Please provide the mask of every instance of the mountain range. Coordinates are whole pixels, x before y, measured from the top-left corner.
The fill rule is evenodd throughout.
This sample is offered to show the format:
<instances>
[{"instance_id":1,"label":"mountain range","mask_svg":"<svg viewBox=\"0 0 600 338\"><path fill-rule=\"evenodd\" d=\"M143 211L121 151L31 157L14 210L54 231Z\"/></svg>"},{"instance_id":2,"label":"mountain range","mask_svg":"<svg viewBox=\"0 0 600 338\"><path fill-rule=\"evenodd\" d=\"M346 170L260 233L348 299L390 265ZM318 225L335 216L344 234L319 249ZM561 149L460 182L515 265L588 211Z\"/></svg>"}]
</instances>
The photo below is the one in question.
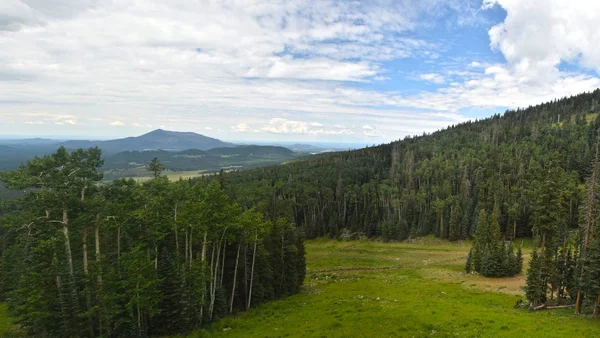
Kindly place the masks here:
<instances>
[{"instance_id":1,"label":"mountain range","mask_svg":"<svg viewBox=\"0 0 600 338\"><path fill-rule=\"evenodd\" d=\"M158 129L140 136L109 140L71 140L67 141L44 139L0 140L0 170L11 170L35 156L43 156L53 153L58 147L63 146L69 150L81 148L99 147L102 151L105 162L102 168L107 179L147 175L144 165L156 157L162 162L167 170L174 171L213 172L221 170L238 170L275 164L290 160L309 153L305 151L296 151L282 146L260 145L239 145L191 132L180 132Z\"/></svg>"},{"instance_id":2,"label":"mountain range","mask_svg":"<svg viewBox=\"0 0 600 338\"><path fill-rule=\"evenodd\" d=\"M192 149L207 150L215 148L232 147L236 144L223 141L192 132L183 132L169 131L161 129L157 129L141 136L102 141L82 140L73 140L64 142L59 144L69 149L87 148L97 146L102 149L105 154L112 154L123 151L163 150L172 151L180 151L188 149Z\"/></svg>"}]
</instances>

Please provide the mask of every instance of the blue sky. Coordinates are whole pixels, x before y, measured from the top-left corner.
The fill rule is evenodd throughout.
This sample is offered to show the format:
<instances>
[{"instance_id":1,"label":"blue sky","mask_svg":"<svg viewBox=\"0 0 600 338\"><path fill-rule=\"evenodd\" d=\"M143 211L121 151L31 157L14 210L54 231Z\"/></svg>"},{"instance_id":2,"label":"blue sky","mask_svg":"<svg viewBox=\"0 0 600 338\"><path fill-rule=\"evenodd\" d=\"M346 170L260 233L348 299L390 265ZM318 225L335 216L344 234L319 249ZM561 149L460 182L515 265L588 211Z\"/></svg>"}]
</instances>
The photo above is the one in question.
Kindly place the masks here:
<instances>
[{"instance_id":1,"label":"blue sky","mask_svg":"<svg viewBox=\"0 0 600 338\"><path fill-rule=\"evenodd\" d=\"M199 1L169 0L138 1L80 0L5 0L0 2L0 129L0 135L38 135L85 138L104 138L138 135L157 128L195 132L227 140L338 142L375 144L435 130L464 121L599 88L600 34L594 14L600 12L600 2L577 0L447 0L313 1L203 0Z\"/></svg>"}]
</instances>

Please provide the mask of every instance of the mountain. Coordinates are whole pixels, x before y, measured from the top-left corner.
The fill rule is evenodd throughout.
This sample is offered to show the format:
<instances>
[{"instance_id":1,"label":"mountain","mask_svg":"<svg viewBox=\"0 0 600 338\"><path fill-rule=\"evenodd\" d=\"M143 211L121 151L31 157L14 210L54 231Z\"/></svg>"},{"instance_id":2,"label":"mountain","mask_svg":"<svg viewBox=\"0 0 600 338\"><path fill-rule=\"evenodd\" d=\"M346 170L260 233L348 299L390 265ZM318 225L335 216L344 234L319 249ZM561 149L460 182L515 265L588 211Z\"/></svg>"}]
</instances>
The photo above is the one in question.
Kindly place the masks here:
<instances>
[{"instance_id":1,"label":"mountain","mask_svg":"<svg viewBox=\"0 0 600 338\"><path fill-rule=\"evenodd\" d=\"M191 132L177 132L158 129L151 132L135 137L129 137L121 139L102 141L73 140L64 142L61 144L68 149L87 148L97 146L102 149L105 154L113 154L124 151L138 151L158 149L173 151L179 151L187 149L194 149L205 150L222 147L232 147L236 145L199 134Z\"/></svg>"}]
</instances>

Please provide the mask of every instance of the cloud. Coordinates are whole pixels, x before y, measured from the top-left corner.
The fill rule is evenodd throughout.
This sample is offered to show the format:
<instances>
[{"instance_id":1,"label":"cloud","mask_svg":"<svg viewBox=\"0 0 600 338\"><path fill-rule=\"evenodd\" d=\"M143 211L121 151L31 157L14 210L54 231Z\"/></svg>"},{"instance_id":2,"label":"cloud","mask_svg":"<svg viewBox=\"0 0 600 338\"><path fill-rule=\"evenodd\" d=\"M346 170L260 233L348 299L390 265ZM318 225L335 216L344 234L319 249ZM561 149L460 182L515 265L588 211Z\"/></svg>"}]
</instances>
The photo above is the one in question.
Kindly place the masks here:
<instances>
[{"instance_id":1,"label":"cloud","mask_svg":"<svg viewBox=\"0 0 600 338\"><path fill-rule=\"evenodd\" d=\"M546 81L554 81L562 76L558 67L562 61L576 63L588 68L600 71L600 50L596 47L600 41L600 32L597 28L598 23L595 13L600 12L600 1L590 1L537 0L529 1L501 0L485 0L483 4L484 9L499 5L507 12L506 19L489 30L490 43L492 48L501 52L506 59L512 71L524 81L530 81L540 83Z\"/></svg>"},{"instance_id":2,"label":"cloud","mask_svg":"<svg viewBox=\"0 0 600 338\"><path fill-rule=\"evenodd\" d=\"M309 123L298 121L294 121L278 118L274 118L269 121L268 125L262 128L262 130L268 132L278 134L308 134L310 127Z\"/></svg>"},{"instance_id":3,"label":"cloud","mask_svg":"<svg viewBox=\"0 0 600 338\"><path fill-rule=\"evenodd\" d=\"M45 122L41 121L25 121L25 124L34 125L41 125L46 124Z\"/></svg>"},{"instance_id":4,"label":"cloud","mask_svg":"<svg viewBox=\"0 0 600 338\"><path fill-rule=\"evenodd\" d=\"M248 124L243 122L241 123L239 123L231 128L233 131L238 132L249 132L250 130L250 128Z\"/></svg>"},{"instance_id":5,"label":"cloud","mask_svg":"<svg viewBox=\"0 0 600 338\"><path fill-rule=\"evenodd\" d=\"M363 128L363 132L362 134L367 137L371 137L376 138L374 137L380 138L384 136L381 132L374 127L369 125L365 125L361 128Z\"/></svg>"},{"instance_id":6,"label":"cloud","mask_svg":"<svg viewBox=\"0 0 600 338\"><path fill-rule=\"evenodd\" d=\"M308 122L290 120L279 118L273 118L261 130L269 133L278 134L315 135L313 136L324 135L353 135L354 133L352 130L346 129L339 130L325 129L323 125L319 123L306 123Z\"/></svg>"},{"instance_id":7,"label":"cloud","mask_svg":"<svg viewBox=\"0 0 600 338\"><path fill-rule=\"evenodd\" d=\"M337 134L352 140L377 133L396 139L398 134L430 131L466 120L460 111L467 109L525 106L599 87L598 72L600 61L596 47L600 39L593 14L598 12L600 4L583 2L486 0L482 6L463 0L383 1L292 0L288 1L209 1L193 2L162 0L143 1L77 0L36 1L0 0L0 118L34 133L42 129L27 122L37 121L64 126L48 130L101 136L105 133L129 135L158 124L179 130L203 130L209 124L224 139L242 131L252 137L277 138L287 135L312 135L324 140L338 140ZM474 46L490 50L487 55L472 54L468 48L458 56L446 40L439 38L439 26L451 32L454 25L479 25L490 7L501 7L508 13L502 22L476 27L489 32L490 46ZM405 59L429 66L412 70L411 77L436 84L435 88L424 91L402 89L404 77L397 68ZM124 119L136 121L122 128L99 128L90 119L101 115L105 124ZM1 124L0 133L12 132L16 127ZM362 129L367 123L375 129Z\"/></svg>"},{"instance_id":8,"label":"cloud","mask_svg":"<svg viewBox=\"0 0 600 338\"><path fill-rule=\"evenodd\" d=\"M69 115L56 115L58 116L54 116L54 124L59 125L74 125L78 124L78 123L75 116Z\"/></svg>"},{"instance_id":9,"label":"cloud","mask_svg":"<svg viewBox=\"0 0 600 338\"><path fill-rule=\"evenodd\" d=\"M204 129L208 131L210 131L214 129L211 127L205 127Z\"/></svg>"},{"instance_id":10,"label":"cloud","mask_svg":"<svg viewBox=\"0 0 600 338\"><path fill-rule=\"evenodd\" d=\"M437 84L441 84L445 83L445 77L439 74L433 73L428 73L426 74L422 74L418 77L422 80L423 80Z\"/></svg>"},{"instance_id":11,"label":"cloud","mask_svg":"<svg viewBox=\"0 0 600 338\"><path fill-rule=\"evenodd\" d=\"M115 126L122 127L126 125L123 122L119 121L114 121L110 123L111 126Z\"/></svg>"}]
</instances>

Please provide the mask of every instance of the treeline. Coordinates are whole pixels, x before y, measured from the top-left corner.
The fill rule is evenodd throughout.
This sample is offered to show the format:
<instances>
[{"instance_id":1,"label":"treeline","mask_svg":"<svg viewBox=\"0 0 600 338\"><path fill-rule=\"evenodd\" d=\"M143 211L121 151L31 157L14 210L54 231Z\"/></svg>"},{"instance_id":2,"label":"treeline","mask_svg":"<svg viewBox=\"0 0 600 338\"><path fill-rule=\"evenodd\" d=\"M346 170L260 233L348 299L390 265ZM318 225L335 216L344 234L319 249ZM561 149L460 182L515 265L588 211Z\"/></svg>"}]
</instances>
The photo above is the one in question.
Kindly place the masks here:
<instances>
[{"instance_id":1,"label":"treeline","mask_svg":"<svg viewBox=\"0 0 600 338\"><path fill-rule=\"evenodd\" d=\"M471 238L476 231L478 216L481 210L491 211L497 208L497 218L503 239L532 236L535 228L547 220L546 211L550 208L561 217L561 237L579 228L580 208L584 200L583 183L590 174L595 142L600 124L597 114L600 109L600 90L523 109L513 110L478 121L463 123L432 134L406 138L400 141L354 151L313 156L284 165L228 174L223 177L224 187L230 196L245 196L239 203L253 206L253 198L268 200L272 211L283 205L291 209L293 222L302 227L309 238L324 236L379 236L387 240L402 240L412 236L431 234L452 240ZM545 194L556 185L561 199L559 205L550 205Z\"/></svg>"},{"instance_id":2,"label":"treeline","mask_svg":"<svg viewBox=\"0 0 600 338\"><path fill-rule=\"evenodd\" d=\"M224 192L219 180L180 181L172 183L160 175L160 166L155 169L156 178L142 184L129 180L117 180L107 184L97 184L102 175L97 170L102 164L98 148L68 152L61 147L55 154L32 160L18 170L1 173L0 178L8 187L28 191L22 199L6 202L2 205L0 229L0 300L8 302L11 312L28 333L42 337L169 335L188 332L236 311L245 310L260 303L298 292L305 276L303 237L301 230L284 217L265 217L263 204L238 203Z\"/></svg>"},{"instance_id":3,"label":"treeline","mask_svg":"<svg viewBox=\"0 0 600 338\"><path fill-rule=\"evenodd\" d=\"M597 144L600 126L600 90L521 109L513 110L478 121L463 123L432 134L406 138L392 143L354 151L309 157L286 165L230 174L223 177L223 186L230 196L250 196L246 191L255 191L263 201L270 197L267 214L281 206L292 211L293 222L302 227L308 237L350 237L363 235L391 240L402 240L410 237L432 234L449 240L474 239L474 246L465 267L487 276L511 276L521 272L522 258L511 242L520 237L534 237L535 248L527 278L527 297L532 307L576 305L578 313L587 311L600 314L600 239L596 235L598 176ZM241 199L240 204L252 205L254 201Z\"/></svg>"}]
</instances>

